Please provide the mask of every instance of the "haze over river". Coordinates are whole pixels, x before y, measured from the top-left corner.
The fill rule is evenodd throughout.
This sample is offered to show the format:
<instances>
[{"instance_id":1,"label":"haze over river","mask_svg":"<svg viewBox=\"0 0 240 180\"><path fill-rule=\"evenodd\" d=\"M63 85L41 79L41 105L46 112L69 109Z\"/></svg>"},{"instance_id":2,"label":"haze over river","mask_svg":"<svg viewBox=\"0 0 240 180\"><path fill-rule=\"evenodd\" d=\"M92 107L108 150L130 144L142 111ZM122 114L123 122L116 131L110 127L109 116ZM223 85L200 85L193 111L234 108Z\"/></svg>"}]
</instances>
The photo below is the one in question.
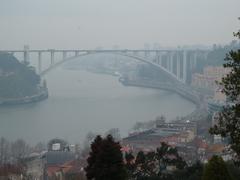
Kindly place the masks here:
<instances>
[{"instance_id":1,"label":"haze over river","mask_svg":"<svg viewBox=\"0 0 240 180\"><path fill-rule=\"evenodd\" d=\"M46 77L49 90L49 98L39 103L6 107L0 107L0 136L4 136L10 140L14 140L21 137L30 143L36 143L40 141L46 142L51 139L56 137L63 138L70 142L75 143L82 142L89 131L103 133L111 128L119 128L122 136L126 136L130 130L137 121L142 121L153 120L157 116L164 115L169 119L179 116L183 116L194 111L195 105L176 94L169 92L160 90L134 87L127 87L118 82L118 77L102 74L96 74L82 70L72 70L66 69L62 66L50 72Z\"/></svg>"}]
</instances>

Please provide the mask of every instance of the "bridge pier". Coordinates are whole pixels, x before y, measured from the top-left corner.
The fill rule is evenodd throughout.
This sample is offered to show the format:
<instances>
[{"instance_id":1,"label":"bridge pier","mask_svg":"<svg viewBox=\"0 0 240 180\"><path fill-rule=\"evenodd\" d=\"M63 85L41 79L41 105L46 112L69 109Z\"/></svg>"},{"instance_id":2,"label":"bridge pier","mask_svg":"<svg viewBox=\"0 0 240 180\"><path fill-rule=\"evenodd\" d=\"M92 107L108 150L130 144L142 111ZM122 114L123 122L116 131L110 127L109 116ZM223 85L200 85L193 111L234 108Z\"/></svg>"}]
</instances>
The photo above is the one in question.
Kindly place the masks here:
<instances>
[{"instance_id":1,"label":"bridge pier","mask_svg":"<svg viewBox=\"0 0 240 180\"><path fill-rule=\"evenodd\" d=\"M157 62L155 62L159 65L161 65L162 58L162 54L160 52L156 52L156 56Z\"/></svg>"},{"instance_id":2,"label":"bridge pier","mask_svg":"<svg viewBox=\"0 0 240 180\"><path fill-rule=\"evenodd\" d=\"M167 58L166 59L167 63L166 61L166 65L167 67L166 68L169 72L171 68L171 53L169 53Z\"/></svg>"},{"instance_id":3,"label":"bridge pier","mask_svg":"<svg viewBox=\"0 0 240 180\"><path fill-rule=\"evenodd\" d=\"M65 51L63 51L63 59L66 59L67 57L67 52Z\"/></svg>"},{"instance_id":4,"label":"bridge pier","mask_svg":"<svg viewBox=\"0 0 240 180\"><path fill-rule=\"evenodd\" d=\"M51 57L51 67L54 63L54 52L55 54L54 50L52 50L50 51Z\"/></svg>"},{"instance_id":5,"label":"bridge pier","mask_svg":"<svg viewBox=\"0 0 240 180\"><path fill-rule=\"evenodd\" d=\"M79 55L79 51L75 51L75 57L77 57Z\"/></svg>"},{"instance_id":6,"label":"bridge pier","mask_svg":"<svg viewBox=\"0 0 240 180\"><path fill-rule=\"evenodd\" d=\"M177 69L176 74L178 79L180 80L181 79L180 75L181 73L181 71L180 62L181 64L180 59L180 55L178 51L177 53L177 60L176 58Z\"/></svg>"},{"instance_id":7,"label":"bridge pier","mask_svg":"<svg viewBox=\"0 0 240 180\"><path fill-rule=\"evenodd\" d=\"M197 52L194 52L193 64L193 68L195 68L197 64L197 60L198 56Z\"/></svg>"},{"instance_id":8,"label":"bridge pier","mask_svg":"<svg viewBox=\"0 0 240 180\"><path fill-rule=\"evenodd\" d=\"M164 63L163 58L164 54L160 54L160 64L163 68L164 67L163 64L164 64L163 61Z\"/></svg>"},{"instance_id":9,"label":"bridge pier","mask_svg":"<svg viewBox=\"0 0 240 180\"><path fill-rule=\"evenodd\" d=\"M171 51L170 56L170 71L173 75L173 61L174 55Z\"/></svg>"},{"instance_id":10,"label":"bridge pier","mask_svg":"<svg viewBox=\"0 0 240 180\"><path fill-rule=\"evenodd\" d=\"M30 60L29 55L29 46L28 45L24 45L24 64L30 63L29 62L29 58Z\"/></svg>"},{"instance_id":11,"label":"bridge pier","mask_svg":"<svg viewBox=\"0 0 240 180\"><path fill-rule=\"evenodd\" d=\"M185 51L183 51L183 83L186 83L187 79L187 52Z\"/></svg>"},{"instance_id":12,"label":"bridge pier","mask_svg":"<svg viewBox=\"0 0 240 180\"><path fill-rule=\"evenodd\" d=\"M42 71L42 53L40 50L38 53L38 73L40 74Z\"/></svg>"}]
</instances>

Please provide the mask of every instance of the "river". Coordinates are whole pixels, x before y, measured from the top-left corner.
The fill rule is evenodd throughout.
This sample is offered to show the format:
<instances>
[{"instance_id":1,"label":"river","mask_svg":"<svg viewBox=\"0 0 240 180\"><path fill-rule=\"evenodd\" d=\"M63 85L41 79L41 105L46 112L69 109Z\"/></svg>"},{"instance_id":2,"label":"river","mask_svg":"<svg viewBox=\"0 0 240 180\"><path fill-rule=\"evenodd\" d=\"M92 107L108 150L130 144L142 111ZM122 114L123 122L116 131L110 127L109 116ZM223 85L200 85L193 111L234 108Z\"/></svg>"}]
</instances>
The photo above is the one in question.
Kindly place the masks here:
<instances>
[{"instance_id":1,"label":"river","mask_svg":"<svg viewBox=\"0 0 240 180\"><path fill-rule=\"evenodd\" d=\"M102 133L112 128L119 128L122 136L126 136L136 122L146 121L155 119L158 115L164 115L169 119L179 116L183 116L190 113L194 110L195 105L176 94L170 92L153 89L133 87L127 87L118 82L118 77L104 74L97 74L82 70L69 70L62 66L48 73L45 78L46 78L49 90L49 98L39 103L15 106L3 107L0 108L0 136L3 136L10 140L21 138L25 139L28 143L35 144L40 141L46 142L52 138L58 137L73 143L77 143L82 142L89 131Z\"/></svg>"}]
</instances>

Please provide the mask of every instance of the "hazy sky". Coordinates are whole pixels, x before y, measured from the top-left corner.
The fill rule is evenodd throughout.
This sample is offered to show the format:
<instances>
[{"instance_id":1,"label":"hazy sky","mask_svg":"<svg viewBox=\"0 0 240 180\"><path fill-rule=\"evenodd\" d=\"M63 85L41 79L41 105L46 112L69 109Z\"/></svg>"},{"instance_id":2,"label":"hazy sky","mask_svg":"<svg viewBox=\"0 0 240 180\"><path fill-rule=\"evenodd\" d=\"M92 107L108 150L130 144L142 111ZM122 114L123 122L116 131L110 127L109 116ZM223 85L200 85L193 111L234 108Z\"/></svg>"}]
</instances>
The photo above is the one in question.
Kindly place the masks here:
<instances>
[{"instance_id":1,"label":"hazy sky","mask_svg":"<svg viewBox=\"0 0 240 180\"><path fill-rule=\"evenodd\" d=\"M23 48L23 44L29 44L31 48L94 48L98 46L109 48L116 44L123 48L142 48L144 43L159 43L163 46L170 46L200 44L212 45L214 43L227 43L233 39L232 32L240 28L240 23L237 19L240 15L240 0L0 0L0 49L6 49Z\"/></svg>"}]
</instances>

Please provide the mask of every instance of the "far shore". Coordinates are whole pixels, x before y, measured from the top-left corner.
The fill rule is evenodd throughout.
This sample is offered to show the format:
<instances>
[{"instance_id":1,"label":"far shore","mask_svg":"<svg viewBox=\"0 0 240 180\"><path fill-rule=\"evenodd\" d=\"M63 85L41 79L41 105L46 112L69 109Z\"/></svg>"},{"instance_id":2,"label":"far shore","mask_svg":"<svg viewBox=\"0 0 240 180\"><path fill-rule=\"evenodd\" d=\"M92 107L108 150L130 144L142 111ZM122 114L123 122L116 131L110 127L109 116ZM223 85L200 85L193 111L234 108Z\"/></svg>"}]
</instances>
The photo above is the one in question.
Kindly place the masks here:
<instances>
[{"instance_id":1,"label":"far shore","mask_svg":"<svg viewBox=\"0 0 240 180\"><path fill-rule=\"evenodd\" d=\"M17 105L21 104L25 104L37 102L44 100L48 98L48 89L46 88L41 88L37 94L30 96L28 96L20 98L0 98L0 106Z\"/></svg>"}]
</instances>

